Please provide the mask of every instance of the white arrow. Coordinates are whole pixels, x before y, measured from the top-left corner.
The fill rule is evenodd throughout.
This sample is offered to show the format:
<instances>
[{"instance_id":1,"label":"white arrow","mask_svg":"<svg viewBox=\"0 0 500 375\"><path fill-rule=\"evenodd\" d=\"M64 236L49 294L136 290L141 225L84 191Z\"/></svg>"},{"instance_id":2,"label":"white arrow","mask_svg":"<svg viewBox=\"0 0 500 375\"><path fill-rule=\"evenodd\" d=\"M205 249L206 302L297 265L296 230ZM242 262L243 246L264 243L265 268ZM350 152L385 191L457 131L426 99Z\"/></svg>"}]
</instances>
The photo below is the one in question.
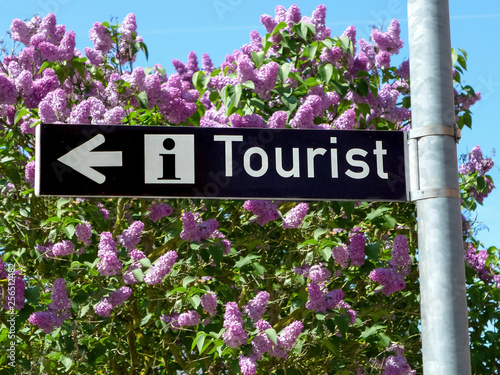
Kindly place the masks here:
<instances>
[{"instance_id":1,"label":"white arrow","mask_svg":"<svg viewBox=\"0 0 500 375\"><path fill-rule=\"evenodd\" d=\"M122 151L91 151L105 142L105 137L101 134L96 135L96 136L57 159L57 160L99 184L102 184L106 179L105 175L96 171L93 167L122 167Z\"/></svg>"}]
</instances>

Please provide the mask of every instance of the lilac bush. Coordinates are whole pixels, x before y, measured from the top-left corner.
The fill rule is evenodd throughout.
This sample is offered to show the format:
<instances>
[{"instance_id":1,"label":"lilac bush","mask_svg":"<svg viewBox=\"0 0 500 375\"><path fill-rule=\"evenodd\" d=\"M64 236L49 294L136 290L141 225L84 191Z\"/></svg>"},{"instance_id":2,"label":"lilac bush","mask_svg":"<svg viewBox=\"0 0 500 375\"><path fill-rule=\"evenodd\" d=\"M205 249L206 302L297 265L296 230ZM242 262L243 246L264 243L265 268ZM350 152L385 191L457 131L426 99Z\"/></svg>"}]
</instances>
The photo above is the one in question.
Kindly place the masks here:
<instances>
[{"instance_id":1,"label":"lilac bush","mask_svg":"<svg viewBox=\"0 0 500 375\"><path fill-rule=\"evenodd\" d=\"M135 67L138 53L149 54L135 14L128 14L121 23L97 22L89 26L88 43L80 52L75 33L58 23L53 13L27 21L13 20L10 31L15 53L0 56L0 190L3 200L0 228L0 279L15 293L17 359L15 373L110 373L114 374L165 373L251 374L264 373L354 373L411 374L420 371L422 364L418 314L419 296L415 210L413 203L355 202L292 202L249 199L243 202L202 199L100 198L35 197L34 188L36 168L35 129L40 123L165 126L194 126L223 128L316 129L401 131L411 129L410 73L407 59L394 64L403 45L400 22L392 19L385 29L374 27L368 40L360 39L354 25L340 31L326 26L326 6L320 5L307 17L297 5L275 7L275 15L262 15L260 30L251 30L248 43L228 54L218 67L207 54L188 53L187 60L175 59L170 66ZM487 327L498 317L500 278L497 248L484 248L475 237L474 211L496 185L488 174L494 163L477 145L462 159L459 174L464 212L464 259L466 263L474 373L493 373L496 369L498 333ZM462 50L453 50L456 118L458 127L471 126L471 106L482 96L461 82L467 56ZM0 305L6 308L4 288Z\"/></svg>"}]
</instances>

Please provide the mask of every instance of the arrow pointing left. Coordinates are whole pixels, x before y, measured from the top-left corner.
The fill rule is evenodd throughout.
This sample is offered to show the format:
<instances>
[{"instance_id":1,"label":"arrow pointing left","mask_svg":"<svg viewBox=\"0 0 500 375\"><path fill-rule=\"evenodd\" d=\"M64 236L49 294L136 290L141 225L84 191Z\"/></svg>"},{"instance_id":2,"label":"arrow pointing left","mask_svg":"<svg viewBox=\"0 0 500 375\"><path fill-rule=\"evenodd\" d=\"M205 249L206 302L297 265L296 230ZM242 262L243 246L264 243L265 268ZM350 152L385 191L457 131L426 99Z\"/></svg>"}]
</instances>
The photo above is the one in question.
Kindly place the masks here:
<instances>
[{"instance_id":1,"label":"arrow pointing left","mask_svg":"<svg viewBox=\"0 0 500 375\"><path fill-rule=\"evenodd\" d=\"M57 160L99 184L104 183L106 179L105 175L92 168L94 167L122 167L122 151L91 151L105 142L105 138L103 134L98 134L88 141L79 146L57 159Z\"/></svg>"}]
</instances>

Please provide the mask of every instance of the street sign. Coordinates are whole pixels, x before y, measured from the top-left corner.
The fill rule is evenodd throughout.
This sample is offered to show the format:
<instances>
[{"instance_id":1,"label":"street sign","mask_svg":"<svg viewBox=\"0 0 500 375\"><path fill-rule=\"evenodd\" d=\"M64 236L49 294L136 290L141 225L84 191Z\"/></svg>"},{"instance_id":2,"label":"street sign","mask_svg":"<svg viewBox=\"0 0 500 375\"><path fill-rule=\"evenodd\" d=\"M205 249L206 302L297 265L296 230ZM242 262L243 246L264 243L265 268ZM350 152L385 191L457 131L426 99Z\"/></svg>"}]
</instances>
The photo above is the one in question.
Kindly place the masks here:
<instances>
[{"instance_id":1,"label":"street sign","mask_svg":"<svg viewBox=\"0 0 500 375\"><path fill-rule=\"evenodd\" d=\"M406 166L406 133L399 131L363 131L182 127L41 124L37 127L36 150L36 194L41 196L108 197L178 197L230 199L344 200L393 201L408 201L408 188Z\"/></svg>"}]
</instances>

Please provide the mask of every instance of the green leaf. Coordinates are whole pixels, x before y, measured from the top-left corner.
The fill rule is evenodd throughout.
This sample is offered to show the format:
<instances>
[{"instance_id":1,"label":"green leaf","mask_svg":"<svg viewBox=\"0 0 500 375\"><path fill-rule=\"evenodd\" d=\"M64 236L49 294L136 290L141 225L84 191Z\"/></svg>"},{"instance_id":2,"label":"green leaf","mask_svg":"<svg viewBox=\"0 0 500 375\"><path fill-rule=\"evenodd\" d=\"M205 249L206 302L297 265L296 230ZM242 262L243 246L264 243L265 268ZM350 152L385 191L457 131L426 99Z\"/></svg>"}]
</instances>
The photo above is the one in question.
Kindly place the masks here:
<instances>
[{"instance_id":1,"label":"green leaf","mask_svg":"<svg viewBox=\"0 0 500 375\"><path fill-rule=\"evenodd\" d=\"M372 221L376 218L380 217L384 212L391 211L392 209L392 207L385 205L383 205L375 209L370 210L372 211L366 216L367 220Z\"/></svg>"},{"instance_id":2,"label":"green leaf","mask_svg":"<svg viewBox=\"0 0 500 375\"><path fill-rule=\"evenodd\" d=\"M386 326L382 324L378 323L375 323L374 325L370 327L366 327L364 331L361 333L360 337L365 339L373 335L378 331L386 328Z\"/></svg>"},{"instance_id":3,"label":"green leaf","mask_svg":"<svg viewBox=\"0 0 500 375\"><path fill-rule=\"evenodd\" d=\"M65 227L62 228L62 230L65 234L67 237L67 238L71 240L74 235L75 231L75 229L74 225L70 224Z\"/></svg>"},{"instance_id":4,"label":"green leaf","mask_svg":"<svg viewBox=\"0 0 500 375\"><path fill-rule=\"evenodd\" d=\"M325 261L328 262L329 260L332 256L332 249L330 247L326 247L319 250Z\"/></svg>"},{"instance_id":5,"label":"green leaf","mask_svg":"<svg viewBox=\"0 0 500 375\"><path fill-rule=\"evenodd\" d=\"M277 334L275 330L272 328L268 328L270 329L266 329L265 332L267 336L273 343L277 345Z\"/></svg>"},{"instance_id":6,"label":"green leaf","mask_svg":"<svg viewBox=\"0 0 500 375\"><path fill-rule=\"evenodd\" d=\"M251 58L254 63L256 67L256 68L260 68L265 58L265 53L262 51L258 52L252 51L251 54Z\"/></svg>"},{"instance_id":7,"label":"green leaf","mask_svg":"<svg viewBox=\"0 0 500 375\"><path fill-rule=\"evenodd\" d=\"M143 273L141 269L139 268L140 269L136 269L132 270L132 273L139 282L142 282L143 280Z\"/></svg>"},{"instance_id":8,"label":"green leaf","mask_svg":"<svg viewBox=\"0 0 500 375\"><path fill-rule=\"evenodd\" d=\"M189 297L188 300L190 302L194 309L197 309L199 307L201 300L200 296L198 295L193 295Z\"/></svg>"},{"instance_id":9,"label":"green leaf","mask_svg":"<svg viewBox=\"0 0 500 375\"><path fill-rule=\"evenodd\" d=\"M66 369L67 372L71 367L73 363L73 359L69 357L64 356L66 355L61 354L59 361L60 359L60 361Z\"/></svg>"},{"instance_id":10,"label":"green leaf","mask_svg":"<svg viewBox=\"0 0 500 375\"><path fill-rule=\"evenodd\" d=\"M80 311L79 316L81 319L84 315L85 316L89 309L90 305L91 304L87 304L83 306L82 307Z\"/></svg>"},{"instance_id":11,"label":"green leaf","mask_svg":"<svg viewBox=\"0 0 500 375\"><path fill-rule=\"evenodd\" d=\"M28 109L23 107L16 112L14 120L14 124L16 125L22 117L29 113L29 111Z\"/></svg>"},{"instance_id":12,"label":"green leaf","mask_svg":"<svg viewBox=\"0 0 500 375\"><path fill-rule=\"evenodd\" d=\"M319 237L327 232L328 230L323 228L319 228L314 232L313 237L316 240L318 240Z\"/></svg>"},{"instance_id":13,"label":"green leaf","mask_svg":"<svg viewBox=\"0 0 500 375\"><path fill-rule=\"evenodd\" d=\"M319 82L317 82L316 77L310 77L306 79L305 84L310 87L311 87L315 86L319 84Z\"/></svg>"},{"instance_id":14,"label":"green leaf","mask_svg":"<svg viewBox=\"0 0 500 375\"><path fill-rule=\"evenodd\" d=\"M278 75L282 83L284 84L286 79L287 79L290 71L290 64L287 62L286 62L279 67Z\"/></svg>"},{"instance_id":15,"label":"green leaf","mask_svg":"<svg viewBox=\"0 0 500 375\"><path fill-rule=\"evenodd\" d=\"M150 268L151 266L151 261L147 258L142 258L144 259L140 259L139 262L143 267Z\"/></svg>"},{"instance_id":16,"label":"green leaf","mask_svg":"<svg viewBox=\"0 0 500 375\"><path fill-rule=\"evenodd\" d=\"M273 30L271 34L272 37L274 35L282 29L286 27L287 27L287 23L283 21L279 23L278 23Z\"/></svg>"},{"instance_id":17,"label":"green leaf","mask_svg":"<svg viewBox=\"0 0 500 375\"><path fill-rule=\"evenodd\" d=\"M137 94L136 97L142 109L148 109L148 100L147 93L144 91Z\"/></svg>"},{"instance_id":18,"label":"green leaf","mask_svg":"<svg viewBox=\"0 0 500 375\"><path fill-rule=\"evenodd\" d=\"M184 288L187 286L187 285L196 280L194 277L190 276L187 276L183 279L182 284Z\"/></svg>"},{"instance_id":19,"label":"green leaf","mask_svg":"<svg viewBox=\"0 0 500 375\"><path fill-rule=\"evenodd\" d=\"M147 324L153 315L152 313L148 313L141 319L140 324L141 327Z\"/></svg>"},{"instance_id":20,"label":"green leaf","mask_svg":"<svg viewBox=\"0 0 500 375\"><path fill-rule=\"evenodd\" d=\"M235 263L235 267L240 269L249 264L255 259L257 259L261 258L261 256L256 254L250 254L245 257L241 257L240 255L240 259Z\"/></svg>"},{"instance_id":21,"label":"green leaf","mask_svg":"<svg viewBox=\"0 0 500 375\"><path fill-rule=\"evenodd\" d=\"M334 67L331 65L333 64L328 63L328 64L319 66L318 71L319 76L322 80L324 82L328 84L330 81L333 75Z\"/></svg>"},{"instance_id":22,"label":"green leaf","mask_svg":"<svg viewBox=\"0 0 500 375\"><path fill-rule=\"evenodd\" d=\"M200 354L200 356L203 352L203 348L205 340L207 335L203 332L202 334L201 332L196 343L196 347L197 347Z\"/></svg>"},{"instance_id":23,"label":"green leaf","mask_svg":"<svg viewBox=\"0 0 500 375\"><path fill-rule=\"evenodd\" d=\"M45 61L41 66L38 72L38 74L41 74L43 71L44 70L52 64L48 61Z\"/></svg>"}]
</instances>

